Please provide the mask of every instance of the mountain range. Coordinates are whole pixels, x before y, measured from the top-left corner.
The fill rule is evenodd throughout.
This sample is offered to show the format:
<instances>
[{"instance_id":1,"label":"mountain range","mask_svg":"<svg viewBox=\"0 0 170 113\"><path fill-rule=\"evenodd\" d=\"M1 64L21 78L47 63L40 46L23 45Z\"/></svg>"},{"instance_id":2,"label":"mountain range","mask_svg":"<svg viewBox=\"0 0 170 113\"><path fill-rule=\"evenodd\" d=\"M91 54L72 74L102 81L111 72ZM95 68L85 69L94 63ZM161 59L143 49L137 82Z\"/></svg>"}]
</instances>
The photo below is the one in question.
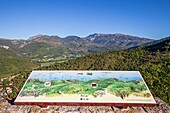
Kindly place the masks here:
<instances>
[{"instance_id":1,"label":"mountain range","mask_svg":"<svg viewBox=\"0 0 170 113\"><path fill-rule=\"evenodd\" d=\"M143 77L151 91L153 95L159 97L169 104L170 104L169 92L169 88L170 66L169 67L170 61L170 37L164 38L160 40L154 40L145 38L141 38L127 35L119 34L94 34L86 37L82 38L75 36L70 36L63 38L56 36L39 35L31 37L27 40L16 40L0 39L0 74L0 78L8 77L12 75L20 73L21 76L18 76L17 82L14 82L14 86L21 87L26 79L22 73L35 69L42 70L127 70L132 71L136 70L140 71ZM44 58L45 56L49 57L55 57L66 56L66 58L71 54L76 56L77 55L84 55L84 56L62 62L57 62L53 65L45 66L41 67L36 65L35 62L31 62L36 58ZM120 49L126 49L122 51L112 51L114 50L118 50ZM92 52L94 54L88 54Z\"/></svg>"},{"instance_id":2,"label":"mountain range","mask_svg":"<svg viewBox=\"0 0 170 113\"><path fill-rule=\"evenodd\" d=\"M141 74L153 95L159 97L169 104L170 106L170 84L169 80L170 76L170 37L169 37L158 40L143 45L138 47L132 48L126 50L96 53L87 55L74 59L72 59L66 62L62 63L55 63L54 65L43 67L41 67L37 70L116 70L121 71L119 70L130 71L140 71Z\"/></svg>"},{"instance_id":3,"label":"mountain range","mask_svg":"<svg viewBox=\"0 0 170 113\"><path fill-rule=\"evenodd\" d=\"M120 34L116 33L118 34L93 34L83 38L81 38L77 36L68 36L64 38L62 38L58 36L38 35L31 37L26 40L12 40L1 38L0 39L0 69L1 73L0 74L0 78L3 78L12 74L18 73L22 71L30 69L34 69L38 65L44 66L45 65L50 65L56 62L64 62L70 59L83 56L84 55L99 52L103 52L116 50L125 49L145 44L149 42L153 42L153 39L143 38L128 35Z\"/></svg>"},{"instance_id":4,"label":"mountain range","mask_svg":"<svg viewBox=\"0 0 170 113\"><path fill-rule=\"evenodd\" d=\"M81 38L77 36L68 36L64 38L62 38L58 36L38 35L31 37L26 40L18 40L0 39L0 48L4 48L13 51L17 54L28 58L35 59L51 58L61 57L66 58L82 56L83 55L97 52L101 52L115 50L127 49L132 47L141 45L150 42L154 41L153 39L143 38L135 36L127 35L118 33L114 34L96 34L96 33L83 38Z\"/></svg>"}]
</instances>

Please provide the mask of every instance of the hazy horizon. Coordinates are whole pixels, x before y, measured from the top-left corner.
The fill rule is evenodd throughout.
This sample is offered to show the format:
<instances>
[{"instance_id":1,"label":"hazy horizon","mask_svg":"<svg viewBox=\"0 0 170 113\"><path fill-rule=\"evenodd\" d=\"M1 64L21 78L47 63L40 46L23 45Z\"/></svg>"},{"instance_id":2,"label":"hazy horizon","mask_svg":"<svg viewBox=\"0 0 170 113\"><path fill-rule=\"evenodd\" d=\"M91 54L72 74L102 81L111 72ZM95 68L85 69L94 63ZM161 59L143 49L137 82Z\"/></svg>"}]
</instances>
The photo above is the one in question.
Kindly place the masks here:
<instances>
[{"instance_id":1,"label":"hazy horizon","mask_svg":"<svg viewBox=\"0 0 170 113\"><path fill-rule=\"evenodd\" d=\"M1 0L0 3L0 38L15 39L23 39L25 40L32 36L40 34L49 35L56 35L62 37L73 35L84 37L96 33L112 34L119 33L135 36L154 39L160 39L165 37L170 36L170 31L169 33L170 25L170 20L169 22L170 14L170 0L106 0L108 1L102 0Z\"/></svg>"}]
</instances>

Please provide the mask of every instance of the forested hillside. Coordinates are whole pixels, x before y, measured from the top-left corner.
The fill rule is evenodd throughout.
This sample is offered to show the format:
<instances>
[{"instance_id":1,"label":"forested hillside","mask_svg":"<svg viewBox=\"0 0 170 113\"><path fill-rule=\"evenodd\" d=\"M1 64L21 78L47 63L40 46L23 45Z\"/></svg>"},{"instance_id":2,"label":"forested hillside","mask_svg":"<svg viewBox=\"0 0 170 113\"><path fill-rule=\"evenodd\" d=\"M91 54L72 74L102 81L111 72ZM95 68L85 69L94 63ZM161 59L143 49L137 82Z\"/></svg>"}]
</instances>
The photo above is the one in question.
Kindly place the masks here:
<instances>
[{"instance_id":1,"label":"forested hillside","mask_svg":"<svg viewBox=\"0 0 170 113\"><path fill-rule=\"evenodd\" d=\"M140 37L115 33L117 34L95 34L87 36L88 37L81 38L77 36L68 36L64 38L62 38L58 36L38 35L31 37L27 40L14 40L4 39L0 38L0 48L2 48L6 47L10 50L12 50L21 55L30 59L33 59L37 61L41 60L49 60L47 59L56 60L54 61L59 60L66 59L74 57L75 58L80 56L97 52L103 52L115 50L125 49L136 46L142 45L142 44L154 41L153 39L143 38Z\"/></svg>"},{"instance_id":2,"label":"forested hillside","mask_svg":"<svg viewBox=\"0 0 170 113\"><path fill-rule=\"evenodd\" d=\"M30 61L26 59L21 57L21 56L14 52L14 51L2 48L0 48L0 54L1 52L0 57L0 79L6 77L10 77L8 76L17 74L22 71L30 70L36 67L38 67Z\"/></svg>"},{"instance_id":3,"label":"forested hillside","mask_svg":"<svg viewBox=\"0 0 170 113\"><path fill-rule=\"evenodd\" d=\"M170 47L170 41L166 39L166 43L165 41L159 43L158 45L162 45L155 49L155 46L141 47L134 49L127 50L123 51L117 51L101 53L97 53L74 59L64 63L57 63L54 65L49 66L40 68L40 70L134 70L139 70L151 91L153 95L161 98L166 102L170 104L170 84L169 80L170 76L170 52L168 48ZM167 48L165 49L161 50L163 49L161 48ZM153 49L154 47L154 51L152 51Z\"/></svg>"},{"instance_id":4,"label":"forested hillside","mask_svg":"<svg viewBox=\"0 0 170 113\"><path fill-rule=\"evenodd\" d=\"M0 71L1 71L0 75L0 79L6 77L16 74L21 71L33 69L35 66L36 68L35 64L38 64L40 66L50 66L48 65L53 64L56 62L64 62L70 59L76 58L85 55L93 53L110 51L115 50L123 49L139 45L141 45L148 42L152 42L154 40L152 39L142 38L134 36L127 35L121 34L93 34L95 35L90 35L87 37L81 38L77 36L68 36L64 38L58 37L59 36L38 35L31 37L27 40L12 40L0 38ZM90 41L92 41L93 38L94 43Z\"/></svg>"},{"instance_id":5,"label":"forested hillside","mask_svg":"<svg viewBox=\"0 0 170 113\"><path fill-rule=\"evenodd\" d=\"M150 51L154 52L158 50L162 52L163 51L170 51L170 37L167 37L160 40L158 40L145 44L144 43L145 48L149 50Z\"/></svg>"},{"instance_id":6,"label":"forested hillside","mask_svg":"<svg viewBox=\"0 0 170 113\"><path fill-rule=\"evenodd\" d=\"M143 77L151 91L153 95L159 97L169 104L170 104L170 84L169 80L170 76L170 50L169 52L170 44L170 40L167 39L156 44L162 46L157 46L155 50L155 44L144 47L140 47L132 49L121 51L114 51L110 52L98 53L90 54L85 56L70 60L66 62L60 63L56 63L53 65L45 67L42 67L36 70L128 70L132 71L136 70L140 71ZM21 89L30 72L26 72L22 73L19 73L21 74L10 81L13 82L13 85L16 86L20 89ZM10 96L14 97L14 94ZM20 64L18 65L22 65L24 64ZM161 49L164 48L166 49Z\"/></svg>"}]
</instances>

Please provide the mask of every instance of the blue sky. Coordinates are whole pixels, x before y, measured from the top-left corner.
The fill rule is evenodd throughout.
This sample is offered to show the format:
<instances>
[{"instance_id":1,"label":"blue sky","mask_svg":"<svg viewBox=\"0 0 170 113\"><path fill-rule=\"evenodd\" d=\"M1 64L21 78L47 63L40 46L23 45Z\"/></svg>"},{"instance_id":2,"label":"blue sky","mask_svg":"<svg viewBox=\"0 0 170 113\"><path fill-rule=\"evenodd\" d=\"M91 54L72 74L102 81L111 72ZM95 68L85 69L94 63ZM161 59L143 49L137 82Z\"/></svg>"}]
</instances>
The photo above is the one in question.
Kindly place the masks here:
<instances>
[{"instance_id":1,"label":"blue sky","mask_svg":"<svg viewBox=\"0 0 170 113\"><path fill-rule=\"evenodd\" d=\"M163 38L170 35L170 0L0 0L0 38L19 39L26 39L31 36L39 34L56 35L63 37L70 35L76 35L82 37L95 33L120 33L138 36L150 38L157 39Z\"/></svg>"}]
</instances>

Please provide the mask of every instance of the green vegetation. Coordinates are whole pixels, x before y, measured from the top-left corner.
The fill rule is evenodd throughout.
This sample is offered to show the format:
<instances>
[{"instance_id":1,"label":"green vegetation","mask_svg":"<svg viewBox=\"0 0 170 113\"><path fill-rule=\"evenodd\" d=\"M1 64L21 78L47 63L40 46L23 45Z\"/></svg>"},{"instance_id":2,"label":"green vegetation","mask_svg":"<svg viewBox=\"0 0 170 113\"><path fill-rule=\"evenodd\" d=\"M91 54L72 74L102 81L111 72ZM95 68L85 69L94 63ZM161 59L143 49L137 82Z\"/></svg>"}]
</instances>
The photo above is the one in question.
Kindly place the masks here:
<instances>
[{"instance_id":1,"label":"green vegetation","mask_svg":"<svg viewBox=\"0 0 170 113\"><path fill-rule=\"evenodd\" d=\"M148 93L146 88L143 82L142 81L138 81L124 82L117 79L106 79L102 78L104 79L98 79L86 81L80 81L62 80L56 80L52 81L50 86L45 86L45 81L33 80L30 79L25 86L20 95L21 96L29 96L31 95L37 97L45 94L46 97L56 96L64 94L85 94L92 95L95 97L104 95L106 93L114 94L115 95L122 98L123 99L131 94L132 95L134 94L139 96L145 97L145 95L149 94L148 98L151 95ZM91 84L94 83L98 84L99 85L95 88L92 88ZM144 95L140 95L141 91L145 92Z\"/></svg>"},{"instance_id":2,"label":"green vegetation","mask_svg":"<svg viewBox=\"0 0 170 113\"><path fill-rule=\"evenodd\" d=\"M88 55L74 59L61 63L57 63L53 65L39 68L38 70L131 70L138 70L140 71L150 90L153 95L159 97L169 104L170 106L170 84L169 80L170 76L170 40L168 37L167 39L156 44L157 45L153 44L146 47L127 50L121 51L117 51L101 53L97 53ZM13 84L18 87L19 87L19 90L23 85L29 74L30 73L25 73L12 79L14 81ZM127 96L129 94L124 94L124 91L119 91L118 89L117 93L121 92L123 98ZM143 95L148 96L145 92L141 91L140 95ZM125 89L123 90L129 91L129 88ZM131 87L130 89L132 90L135 88ZM1 69L3 66L2 64ZM48 90L50 89L45 89ZM135 94L138 95L140 94Z\"/></svg>"},{"instance_id":3,"label":"green vegetation","mask_svg":"<svg viewBox=\"0 0 170 113\"><path fill-rule=\"evenodd\" d=\"M170 37L167 37L156 41L145 44L146 47L144 47L150 51L155 52L158 50L161 52L166 51L170 51Z\"/></svg>"},{"instance_id":4,"label":"green vegetation","mask_svg":"<svg viewBox=\"0 0 170 113\"><path fill-rule=\"evenodd\" d=\"M36 65L29 61L24 59L18 59L2 58L4 59L0 59L0 73L1 71L0 76L0 80L1 78L10 77L12 75L16 75L20 72L23 71L23 72L28 70L32 70L34 66L35 68L36 66Z\"/></svg>"},{"instance_id":5,"label":"green vegetation","mask_svg":"<svg viewBox=\"0 0 170 113\"><path fill-rule=\"evenodd\" d=\"M44 62L40 63L42 67L43 66L48 66L52 65L56 63L55 61L50 61L48 62Z\"/></svg>"},{"instance_id":6,"label":"green vegetation","mask_svg":"<svg viewBox=\"0 0 170 113\"><path fill-rule=\"evenodd\" d=\"M14 98L17 96L17 92L18 92L16 87L14 85L14 87L10 85L11 81L7 80L3 80L3 81L0 85L4 86L2 87L4 88L0 91L3 93L3 97L6 98L8 95L8 97L13 99ZM10 88L12 92L12 93L7 91L7 86L10 86Z\"/></svg>"},{"instance_id":7,"label":"green vegetation","mask_svg":"<svg viewBox=\"0 0 170 113\"><path fill-rule=\"evenodd\" d=\"M0 80L1 78L10 77L12 75L16 75L21 72L24 72L28 70L32 70L33 68L37 68L37 66L28 60L24 58L23 58L13 51L1 48L0 49L0 54L1 52L0 57Z\"/></svg>"},{"instance_id":8,"label":"green vegetation","mask_svg":"<svg viewBox=\"0 0 170 113\"><path fill-rule=\"evenodd\" d=\"M64 63L57 63L51 66L43 67L39 69L42 70L91 70L127 70L132 71L136 70L140 71L143 77L151 91L153 95L159 97L169 104L170 104L170 84L169 80L170 76L170 54L169 50L170 46L169 47L170 39L165 42L167 43L163 42L165 44L159 43L161 46L156 50L152 51L155 46L154 45L144 48L146 47L139 47L139 48L122 51L117 51L101 53L96 53L77 58ZM162 49L162 48L166 48L167 49ZM159 50L160 48L161 52Z\"/></svg>"},{"instance_id":9,"label":"green vegetation","mask_svg":"<svg viewBox=\"0 0 170 113\"><path fill-rule=\"evenodd\" d=\"M120 96L123 100L126 96L127 97L133 92L134 95L138 95L139 97L139 95L145 97L145 95L149 94L150 95L148 92L146 94L142 95L140 95L141 92L145 90L147 90L143 82L141 81L135 84L134 82L123 83L121 82L115 83L113 84L108 87L109 91L112 92L117 96Z\"/></svg>"}]
</instances>

